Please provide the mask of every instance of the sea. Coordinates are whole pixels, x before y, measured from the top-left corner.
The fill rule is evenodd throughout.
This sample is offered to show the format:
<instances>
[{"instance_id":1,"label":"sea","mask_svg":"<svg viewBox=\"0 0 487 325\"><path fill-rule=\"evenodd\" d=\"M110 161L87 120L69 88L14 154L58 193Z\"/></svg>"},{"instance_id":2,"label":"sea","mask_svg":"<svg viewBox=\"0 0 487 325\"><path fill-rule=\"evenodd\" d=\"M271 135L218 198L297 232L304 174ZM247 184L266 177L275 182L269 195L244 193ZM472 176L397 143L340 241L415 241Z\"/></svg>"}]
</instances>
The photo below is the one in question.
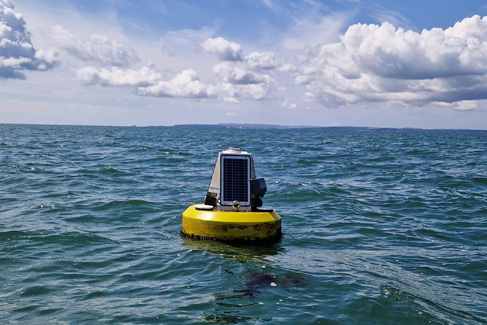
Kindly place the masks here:
<instances>
[{"instance_id":1,"label":"sea","mask_svg":"<svg viewBox=\"0 0 487 325\"><path fill-rule=\"evenodd\" d=\"M0 124L0 324L379 324L487 324L487 131L345 128L307 128L159 127L57 126ZM190 204L203 203L218 153L231 146L236 146L253 154L257 177L264 177L268 186L263 205L275 208L282 218L283 237L279 242L267 244L236 244L180 237L182 213Z\"/></svg>"}]
</instances>

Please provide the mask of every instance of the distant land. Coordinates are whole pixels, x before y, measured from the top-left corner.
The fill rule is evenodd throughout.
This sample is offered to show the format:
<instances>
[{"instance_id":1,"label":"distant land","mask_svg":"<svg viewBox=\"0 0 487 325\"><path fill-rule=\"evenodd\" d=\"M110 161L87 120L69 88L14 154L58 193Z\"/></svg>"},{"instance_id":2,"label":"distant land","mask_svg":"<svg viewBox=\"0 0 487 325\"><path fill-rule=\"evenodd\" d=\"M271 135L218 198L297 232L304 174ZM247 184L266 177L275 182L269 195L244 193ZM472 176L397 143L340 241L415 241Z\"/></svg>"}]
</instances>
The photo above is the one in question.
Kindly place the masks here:
<instances>
[{"instance_id":1,"label":"distant land","mask_svg":"<svg viewBox=\"0 0 487 325\"><path fill-rule=\"evenodd\" d=\"M160 127L167 128L179 128L222 129L239 129L284 130L300 129L319 130L369 131L398 132L487 132L487 129L483 130L477 129L435 129L413 128L407 127L403 128L385 127L350 126L309 126L303 125L297 126L266 124L231 123L209 124L178 124L170 126L156 126L158 125L140 126L134 125L128 126L106 125L99 125L55 124L35 124L13 123L0 123L0 126L5 125L28 125L51 126L68 126L91 127L139 127L156 128Z\"/></svg>"},{"instance_id":2,"label":"distant land","mask_svg":"<svg viewBox=\"0 0 487 325\"><path fill-rule=\"evenodd\" d=\"M264 124L253 124L223 123L220 124L178 124L173 127L180 127L203 128L215 128L238 129L298 129L317 128L313 126L286 126L282 125Z\"/></svg>"},{"instance_id":3,"label":"distant land","mask_svg":"<svg viewBox=\"0 0 487 325\"><path fill-rule=\"evenodd\" d=\"M395 132L400 131L405 132L430 131L461 132L487 132L487 130L461 129L433 129L411 128L401 128L379 127L342 126L331 126L327 127L313 126L291 126L267 124L254 124L223 123L219 124L179 124L172 126L178 128L213 128L236 129L261 129L278 130L301 129L310 129L333 130L365 131L376 131Z\"/></svg>"}]
</instances>

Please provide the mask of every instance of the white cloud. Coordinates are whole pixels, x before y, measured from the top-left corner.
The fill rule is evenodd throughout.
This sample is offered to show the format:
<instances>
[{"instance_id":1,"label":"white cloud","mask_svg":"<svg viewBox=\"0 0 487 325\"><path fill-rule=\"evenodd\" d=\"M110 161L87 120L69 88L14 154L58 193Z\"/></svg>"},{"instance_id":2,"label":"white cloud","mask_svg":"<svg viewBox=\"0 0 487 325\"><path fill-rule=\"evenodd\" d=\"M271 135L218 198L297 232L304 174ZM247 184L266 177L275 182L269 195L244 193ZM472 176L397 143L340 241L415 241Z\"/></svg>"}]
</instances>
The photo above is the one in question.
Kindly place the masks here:
<instances>
[{"instance_id":1,"label":"white cloud","mask_svg":"<svg viewBox=\"0 0 487 325\"><path fill-rule=\"evenodd\" d=\"M26 24L22 15L14 11L14 7L12 1L8 0L0 0L0 78L4 78L25 79L24 71L35 70L45 70L53 68L59 64L56 50L52 49L45 51L40 50L36 51L31 41L31 36L25 27Z\"/></svg>"},{"instance_id":2,"label":"white cloud","mask_svg":"<svg viewBox=\"0 0 487 325\"><path fill-rule=\"evenodd\" d=\"M77 70L77 78L86 85L99 85L107 87L124 87L133 88L135 93L142 96L163 97L198 98L204 98L209 97L207 86L199 80L197 73L191 69L185 70L168 80L163 80L161 74L154 71L147 66L137 70L114 67L108 69L89 66Z\"/></svg>"},{"instance_id":3,"label":"white cloud","mask_svg":"<svg viewBox=\"0 0 487 325\"><path fill-rule=\"evenodd\" d=\"M110 69L90 67L85 67L77 70L77 77L86 85L96 85L116 87L126 87L133 88L136 93L141 96L164 97L197 98L205 98L209 96L207 86L200 81L195 71L191 69L185 70L168 80L163 80L160 74L153 71L149 67L144 67L138 70L124 69L113 67Z\"/></svg>"},{"instance_id":4,"label":"white cloud","mask_svg":"<svg viewBox=\"0 0 487 325\"><path fill-rule=\"evenodd\" d=\"M47 50L40 49L36 51L35 58L37 62L37 69L41 71L50 69L58 65L60 62L58 58L59 56L57 49L49 48L51 49Z\"/></svg>"},{"instance_id":5,"label":"white cloud","mask_svg":"<svg viewBox=\"0 0 487 325\"><path fill-rule=\"evenodd\" d=\"M136 94L143 96L189 98L197 99L212 98L222 102L235 103L241 98L259 100L267 98L275 91L275 80L266 72L271 72L277 65L274 54L270 52L253 52L248 56L244 58L242 49L239 44L227 41L222 38L211 39L209 38L201 45L205 50L216 54L224 61L214 66L213 71L214 75L220 78L221 82L209 83L201 81L195 69L185 69L179 73L174 75L170 79L164 78L158 73L154 71L155 65L136 70L117 67L106 68L86 67L77 70L77 78L86 85L95 85L132 88ZM70 41L74 38L63 29L58 29L59 38Z\"/></svg>"},{"instance_id":6,"label":"white cloud","mask_svg":"<svg viewBox=\"0 0 487 325\"><path fill-rule=\"evenodd\" d=\"M243 56L241 47L239 44L227 41L227 40L221 37L215 38L210 38L203 42L201 45L204 50L210 53L216 54L220 60L225 61L243 61Z\"/></svg>"},{"instance_id":7,"label":"white cloud","mask_svg":"<svg viewBox=\"0 0 487 325\"><path fill-rule=\"evenodd\" d=\"M290 63L286 63L284 64L277 69L281 72L293 72L297 71L297 67L294 65Z\"/></svg>"},{"instance_id":8,"label":"white cloud","mask_svg":"<svg viewBox=\"0 0 487 325\"><path fill-rule=\"evenodd\" d=\"M77 78L87 85L99 84L103 86L130 87L146 87L155 84L161 80L161 75L153 71L147 67L144 67L138 70L124 69L113 67L110 69L103 68L99 69L91 66L89 67L85 67L77 70Z\"/></svg>"},{"instance_id":9,"label":"white cloud","mask_svg":"<svg viewBox=\"0 0 487 325\"><path fill-rule=\"evenodd\" d=\"M242 98L259 100L267 98L274 90L274 82L269 76L264 76L248 75L248 73L241 69L226 65L227 63L215 66L221 69L223 76L224 82L212 84L207 84L201 81L199 77L195 71L191 69L184 70L168 80L163 80L161 75L147 67L142 68L138 70L124 69L115 67L108 69L104 68L86 67L77 70L77 78L86 85L99 85L109 87L124 87L133 88L135 93L142 96L161 97L170 97L200 99L207 98L214 98L220 101L231 103L239 102L237 98Z\"/></svg>"},{"instance_id":10,"label":"white cloud","mask_svg":"<svg viewBox=\"0 0 487 325\"><path fill-rule=\"evenodd\" d=\"M239 84L223 83L214 84L208 85L208 93L209 97L216 98L217 100L229 103L238 103L240 98L246 99L259 100L267 99L274 90L273 84L267 84L263 83L259 84Z\"/></svg>"},{"instance_id":11,"label":"white cloud","mask_svg":"<svg viewBox=\"0 0 487 325\"><path fill-rule=\"evenodd\" d=\"M375 102L374 101L403 103L411 105L425 105L431 102L454 102L487 98L487 17L474 16L466 19L445 30L437 28L418 33L397 28L387 22L379 26L359 24L350 26L338 43L323 44L318 52L310 52L311 56L299 68L294 77L297 84L305 85L306 91L317 97L337 103Z\"/></svg>"},{"instance_id":12,"label":"white cloud","mask_svg":"<svg viewBox=\"0 0 487 325\"><path fill-rule=\"evenodd\" d=\"M235 98L238 96L236 86L229 83L219 83L217 84L212 84L208 86L208 91L209 97L213 97L218 99L221 101L229 103L238 103L238 100Z\"/></svg>"},{"instance_id":13,"label":"white cloud","mask_svg":"<svg viewBox=\"0 0 487 325\"><path fill-rule=\"evenodd\" d=\"M267 98L269 95L271 89L265 84L250 84L248 85L241 85L237 87L236 92L237 96L240 97L253 99L257 100L261 100Z\"/></svg>"},{"instance_id":14,"label":"white cloud","mask_svg":"<svg viewBox=\"0 0 487 325\"><path fill-rule=\"evenodd\" d=\"M288 109L294 109L298 108L298 105L295 103L291 102L290 103L288 99L286 99L281 103L281 107Z\"/></svg>"},{"instance_id":15,"label":"white cloud","mask_svg":"<svg viewBox=\"0 0 487 325\"><path fill-rule=\"evenodd\" d=\"M244 68L239 67L232 63L228 62L223 62L213 67L215 74L219 76L226 82L234 84L255 84L267 82L270 80L270 77L249 71Z\"/></svg>"},{"instance_id":16,"label":"white cloud","mask_svg":"<svg viewBox=\"0 0 487 325\"><path fill-rule=\"evenodd\" d=\"M201 46L205 51L216 54L223 62L218 64L213 67L213 73L222 79L223 83L211 84L208 87L208 93L210 97L214 97L221 101L233 103L238 102L238 98L258 100L269 98L276 88L275 80L268 74L276 69L278 64L274 53L270 52L252 52L248 56L244 56L241 44L230 42L220 37L207 39Z\"/></svg>"},{"instance_id":17,"label":"white cloud","mask_svg":"<svg viewBox=\"0 0 487 325\"><path fill-rule=\"evenodd\" d=\"M450 108L461 111L474 110L478 109L478 105L477 101L471 100L466 100L464 101L460 101L452 103L437 102L433 102L432 105L441 107L445 107Z\"/></svg>"},{"instance_id":18,"label":"white cloud","mask_svg":"<svg viewBox=\"0 0 487 325\"><path fill-rule=\"evenodd\" d=\"M253 52L251 53L245 57L245 61L247 62L249 66L253 68L266 69L272 69L276 68L277 64L276 57L275 59L275 54L271 52Z\"/></svg>"},{"instance_id":19,"label":"white cloud","mask_svg":"<svg viewBox=\"0 0 487 325\"><path fill-rule=\"evenodd\" d=\"M101 65L105 65L125 67L137 62L140 60L138 55L132 47L125 46L116 39L112 39L105 35L97 34L90 35L83 40L77 39L71 32L58 25L56 25L51 28L51 37L58 43L59 47L80 60L85 62L96 63Z\"/></svg>"},{"instance_id":20,"label":"white cloud","mask_svg":"<svg viewBox=\"0 0 487 325\"><path fill-rule=\"evenodd\" d=\"M184 71L167 81L159 81L155 84L147 87L141 87L137 90L140 95L160 97L173 97L196 98L204 98L208 96L207 86L200 81L195 71L190 69Z\"/></svg>"}]
</instances>

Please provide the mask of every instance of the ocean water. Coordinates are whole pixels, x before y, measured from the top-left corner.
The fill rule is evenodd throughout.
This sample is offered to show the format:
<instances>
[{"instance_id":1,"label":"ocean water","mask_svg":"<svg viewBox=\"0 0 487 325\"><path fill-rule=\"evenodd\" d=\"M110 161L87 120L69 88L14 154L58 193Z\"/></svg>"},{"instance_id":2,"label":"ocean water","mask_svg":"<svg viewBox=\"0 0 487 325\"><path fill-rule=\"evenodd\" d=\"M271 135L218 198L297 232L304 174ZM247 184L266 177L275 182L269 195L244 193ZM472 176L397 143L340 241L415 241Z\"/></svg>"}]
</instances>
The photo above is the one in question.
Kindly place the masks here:
<instances>
[{"instance_id":1,"label":"ocean water","mask_svg":"<svg viewBox=\"0 0 487 325\"><path fill-rule=\"evenodd\" d=\"M0 125L0 324L91 324L95 323L164 324L243 323L362 324L487 324L487 132L329 130L323 129L268 130L174 127L159 128ZM263 205L274 207L282 217L283 239L276 244L238 246L220 242L192 240L180 237L181 214L189 205L203 202L217 154L230 146L238 146L254 155L257 176L266 178L268 189Z\"/></svg>"}]
</instances>

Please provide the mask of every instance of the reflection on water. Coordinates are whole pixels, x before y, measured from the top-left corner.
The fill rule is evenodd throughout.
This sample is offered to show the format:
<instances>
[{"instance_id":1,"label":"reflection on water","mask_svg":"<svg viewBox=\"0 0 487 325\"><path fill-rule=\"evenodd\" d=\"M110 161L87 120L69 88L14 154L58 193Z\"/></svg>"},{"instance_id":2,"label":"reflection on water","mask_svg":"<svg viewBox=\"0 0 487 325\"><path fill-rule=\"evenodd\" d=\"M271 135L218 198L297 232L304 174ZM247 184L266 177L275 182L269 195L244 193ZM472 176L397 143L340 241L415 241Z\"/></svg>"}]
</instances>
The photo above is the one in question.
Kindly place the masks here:
<instances>
[{"instance_id":1,"label":"reflection on water","mask_svg":"<svg viewBox=\"0 0 487 325\"><path fill-rule=\"evenodd\" d=\"M284 253L285 249L281 247L280 243L267 244L263 245L254 245L250 244L246 245L237 245L209 240L198 240L182 237L182 243L181 247L192 250L204 250L209 254L219 256L225 259L232 260L236 260L242 262L251 262L263 265L271 265L274 263L267 260L268 257Z\"/></svg>"}]
</instances>

